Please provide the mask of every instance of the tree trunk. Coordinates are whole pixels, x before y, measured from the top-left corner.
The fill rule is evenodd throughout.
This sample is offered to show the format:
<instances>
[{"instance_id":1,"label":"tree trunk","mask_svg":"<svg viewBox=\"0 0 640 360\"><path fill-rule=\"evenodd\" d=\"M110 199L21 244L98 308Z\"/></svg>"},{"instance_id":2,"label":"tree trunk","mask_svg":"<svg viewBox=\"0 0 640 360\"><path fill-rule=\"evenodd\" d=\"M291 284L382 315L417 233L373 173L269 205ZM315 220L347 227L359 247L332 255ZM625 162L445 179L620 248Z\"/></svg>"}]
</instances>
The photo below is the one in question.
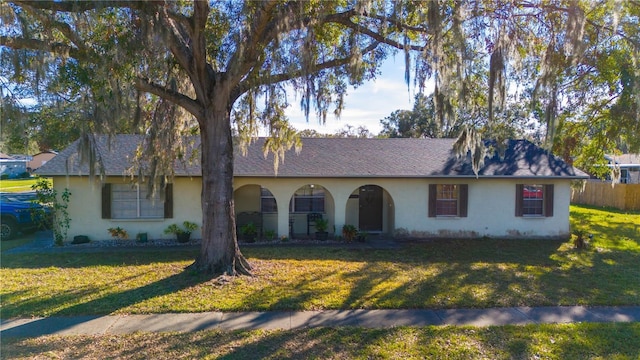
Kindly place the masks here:
<instances>
[{"instance_id":1,"label":"tree trunk","mask_svg":"<svg viewBox=\"0 0 640 360\"><path fill-rule=\"evenodd\" d=\"M233 196L233 147L231 131L230 113L226 106L222 105L214 108L205 109L205 119L200 122L201 144L202 194L201 193L203 219L202 234L202 241L200 253L192 267L200 271L216 274L223 274L234 275L238 274L251 275L251 266L242 255L237 242Z\"/></svg>"}]
</instances>

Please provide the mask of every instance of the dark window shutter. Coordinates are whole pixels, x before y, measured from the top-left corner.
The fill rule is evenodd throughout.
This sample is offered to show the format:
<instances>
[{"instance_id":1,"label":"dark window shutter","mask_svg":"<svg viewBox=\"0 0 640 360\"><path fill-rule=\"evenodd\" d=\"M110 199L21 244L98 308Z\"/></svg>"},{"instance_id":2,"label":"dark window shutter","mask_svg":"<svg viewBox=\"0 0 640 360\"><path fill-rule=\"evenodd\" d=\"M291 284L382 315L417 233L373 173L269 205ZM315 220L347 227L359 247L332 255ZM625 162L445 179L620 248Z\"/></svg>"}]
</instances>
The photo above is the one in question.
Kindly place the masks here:
<instances>
[{"instance_id":1,"label":"dark window shutter","mask_svg":"<svg viewBox=\"0 0 640 360\"><path fill-rule=\"evenodd\" d=\"M436 203L437 189L437 185L435 184L429 184L429 189L428 210L428 216L431 217L436 217Z\"/></svg>"},{"instance_id":2,"label":"dark window shutter","mask_svg":"<svg viewBox=\"0 0 640 360\"><path fill-rule=\"evenodd\" d=\"M468 185L466 184L460 184L462 185L458 185L459 189L459 217L467 217L468 211Z\"/></svg>"},{"instance_id":3,"label":"dark window shutter","mask_svg":"<svg viewBox=\"0 0 640 360\"><path fill-rule=\"evenodd\" d=\"M102 218L105 219L110 219L111 217L111 184L105 183L107 184L103 184L102 189Z\"/></svg>"},{"instance_id":4,"label":"dark window shutter","mask_svg":"<svg viewBox=\"0 0 640 360\"><path fill-rule=\"evenodd\" d=\"M523 216L523 199L524 185L522 184L516 184L516 188L515 207L515 216L519 217Z\"/></svg>"},{"instance_id":5,"label":"dark window shutter","mask_svg":"<svg viewBox=\"0 0 640 360\"><path fill-rule=\"evenodd\" d=\"M173 218L173 184L167 184L165 188L165 193L164 212L164 218Z\"/></svg>"},{"instance_id":6,"label":"dark window shutter","mask_svg":"<svg viewBox=\"0 0 640 360\"><path fill-rule=\"evenodd\" d=\"M553 183L548 185L544 185L544 205L545 207L544 212L544 216L547 217L552 217L553 215L554 203L554 187Z\"/></svg>"}]
</instances>

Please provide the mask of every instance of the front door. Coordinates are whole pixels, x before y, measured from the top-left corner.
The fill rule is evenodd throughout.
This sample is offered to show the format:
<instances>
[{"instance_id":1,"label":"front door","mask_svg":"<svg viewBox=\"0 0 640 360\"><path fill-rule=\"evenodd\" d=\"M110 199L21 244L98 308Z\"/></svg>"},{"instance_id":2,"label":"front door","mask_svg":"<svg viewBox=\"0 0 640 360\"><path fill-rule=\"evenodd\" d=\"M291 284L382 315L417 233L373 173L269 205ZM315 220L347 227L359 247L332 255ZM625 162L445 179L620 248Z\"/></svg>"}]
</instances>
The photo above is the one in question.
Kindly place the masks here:
<instances>
[{"instance_id":1,"label":"front door","mask_svg":"<svg viewBox=\"0 0 640 360\"><path fill-rule=\"evenodd\" d=\"M383 204L382 197L382 188L375 185L367 185L360 188L359 201L359 229L363 231L382 231L382 220L383 216L382 205Z\"/></svg>"}]
</instances>

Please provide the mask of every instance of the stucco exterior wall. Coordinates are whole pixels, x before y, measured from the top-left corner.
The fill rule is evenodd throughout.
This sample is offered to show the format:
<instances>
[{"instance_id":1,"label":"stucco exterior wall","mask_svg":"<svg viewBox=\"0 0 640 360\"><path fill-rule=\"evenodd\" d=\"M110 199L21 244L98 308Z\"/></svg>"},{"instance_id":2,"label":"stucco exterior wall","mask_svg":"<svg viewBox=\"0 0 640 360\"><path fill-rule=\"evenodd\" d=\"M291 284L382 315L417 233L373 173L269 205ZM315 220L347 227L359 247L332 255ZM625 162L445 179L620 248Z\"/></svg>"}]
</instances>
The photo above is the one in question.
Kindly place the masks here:
<instances>
[{"instance_id":1,"label":"stucco exterior wall","mask_svg":"<svg viewBox=\"0 0 640 360\"><path fill-rule=\"evenodd\" d=\"M343 224L357 224L358 220L357 211L358 203L356 199L349 199L349 195L363 185L378 185L386 191L383 201L384 223L383 232L390 234L400 231L414 237L477 237L526 238L564 238L569 236L569 218L570 184L569 180L553 179L544 180L510 179L426 179L343 178L339 179L309 178L236 178L233 183L236 188L249 184L259 184L269 189L277 199L279 208L281 203L287 204L296 189L307 184L315 184L325 187L332 197L334 204L334 213L331 221L338 236ZM465 184L469 184L468 217L428 217L428 184ZM554 215L550 217L515 217L515 183L536 184L554 184ZM278 227L279 235L285 235L288 224L288 212L278 216Z\"/></svg>"},{"instance_id":2,"label":"stucco exterior wall","mask_svg":"<svg viewBox=\"0 0 640 360\"><path fill-rule=\"evenodd\" d=\"M112 239L107 229L113 227L120 227L127 231L130 239L134 240L137 233L146 231L149 239L165 239L174 238L172 234L164 234L164 229L169 225L175 223L180 224L186 220L202 225L201 199L200 201L201 183L200 178L176 178L174 182L174 192L173 197L174 203L173 218L167 219L102 219L101 206L101 185L99 181L91 183L88 177L54 177L54 187L60 195L68 187L72 193L68 209L71 219L70 228L68 232L68 240L72 240L75 235L87 235L93 241ZM130 178L120 177L107 177L106 183L128 183ZM200 228L191 234L193 239L201 238Z\"/></svg>"},{"instance_id":3,"label":"stucco exterior wall","mask_svg":"<svg viewBox=\"0 0 640 360\"><path fill-rule=\"evenodd\" d=\"M308 184L322 185L327 191L326 210L330 221L329 230L339 235L345 223L357 225L358 199L349 199L350 195L363 185L378 185L385 190L383 200L383 232L390 235L401 232L417 238L436 237L472 237L535 238L564 238L569 236L569 213L570 191L569 180L554 179L533 181L522 179L446 179L320 178L257 178L243 177L234 179L234 188L243 191L236 191L236 211L259 211L260 197L259 185L268 188L276 198L279 213L269 214L263 219L265 229L277 230L278 236L287 236L289 232L289 201L297 189ZM127 230L132 239L139 232L147 232L150 238L172 238L162 232L170 224L187 220L202 224L200 196L201 188L201 178L176 178L174 182L174 217L170 219L146 220L101 219L101 188L99 183L90 184L88 177L56 177L53 185L60 194L67 186L72 192L69 210L72 220L69 232L69 239L76 235L87 235L93 240L110 239L107 228L119 226ZM428 184L468 184L468 217L428 218ZM554 184L554 217L515 217L515 187L516 183ZM295 224L297 232L306 232L306 223L300 221ZM127 182L128 178L115 177L106 179L110 183ZM202 235L198 229L192 236L197 239Z\"/></svg>"}]
</instances>

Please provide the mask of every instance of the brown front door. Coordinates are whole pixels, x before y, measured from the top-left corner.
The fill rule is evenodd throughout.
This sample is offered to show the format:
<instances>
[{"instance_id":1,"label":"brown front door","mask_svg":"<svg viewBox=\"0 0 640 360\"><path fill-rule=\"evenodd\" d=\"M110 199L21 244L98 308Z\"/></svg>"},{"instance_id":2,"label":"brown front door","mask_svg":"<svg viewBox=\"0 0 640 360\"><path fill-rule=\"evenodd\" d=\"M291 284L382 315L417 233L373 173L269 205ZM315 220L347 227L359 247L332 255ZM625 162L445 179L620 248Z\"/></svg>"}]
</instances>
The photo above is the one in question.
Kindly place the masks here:
<instances>
[{"instance_id":1,"label":"brown front door","mask_svg":"<svg viewBox=\"0 0 640 360\"><path fill-rule=\"evenodd\" d=\"M382 220L383 216L382 207L382 188L375 185L367 185L359 188L359 229L363 231L382 231Z\"/></svg>"}]
</instances>

